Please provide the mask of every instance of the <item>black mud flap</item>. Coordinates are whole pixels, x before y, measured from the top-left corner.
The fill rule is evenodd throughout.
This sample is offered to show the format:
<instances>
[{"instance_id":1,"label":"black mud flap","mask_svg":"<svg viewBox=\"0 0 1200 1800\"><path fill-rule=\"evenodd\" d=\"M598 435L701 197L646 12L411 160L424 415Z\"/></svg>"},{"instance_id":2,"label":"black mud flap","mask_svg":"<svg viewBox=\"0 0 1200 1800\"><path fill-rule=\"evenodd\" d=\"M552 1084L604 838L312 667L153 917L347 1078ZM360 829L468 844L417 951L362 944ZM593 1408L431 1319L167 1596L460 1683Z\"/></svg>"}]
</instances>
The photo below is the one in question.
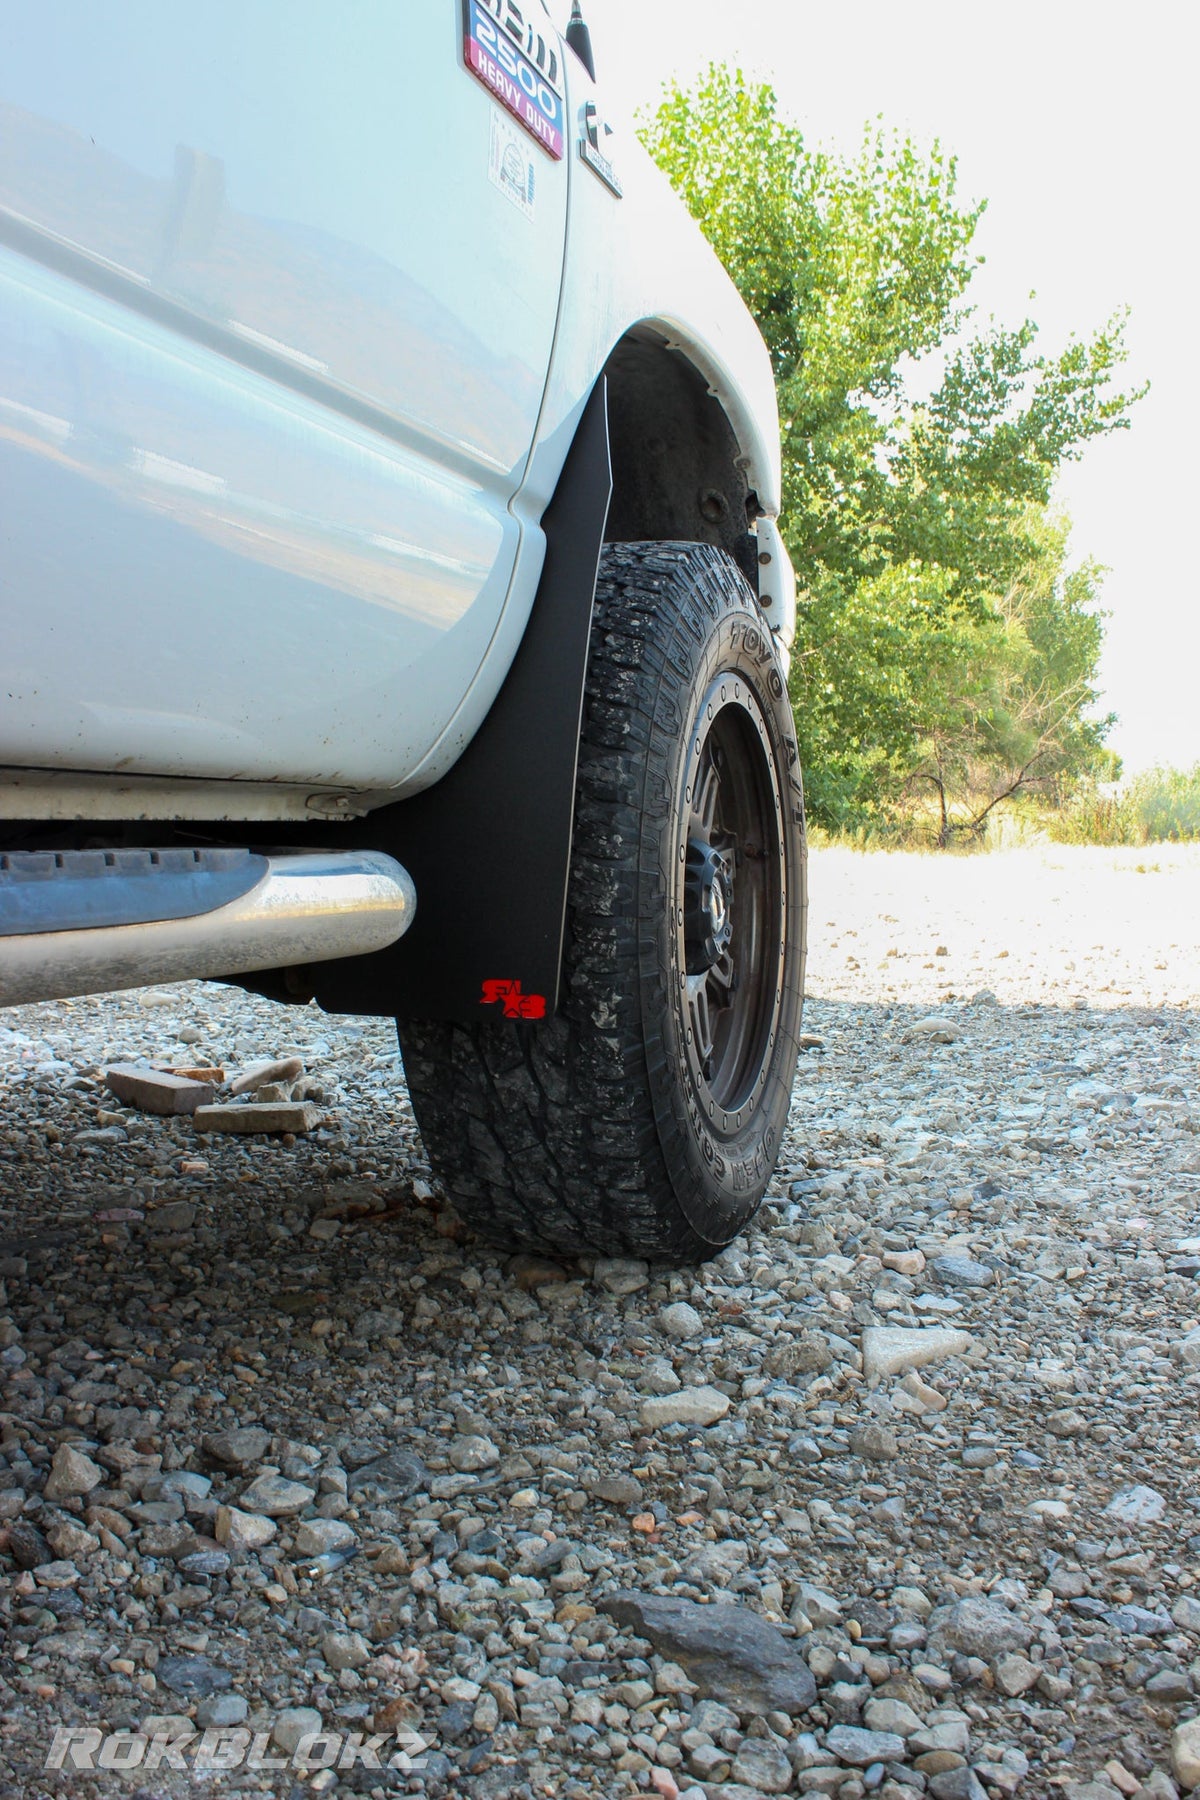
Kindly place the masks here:
<instances>
[{"instance_id":1,"label":"black mud flap","mask_svg":"<svg viewBox=\"0 0 1200 1800\"><path fill-rule=\"evenodd\" d=\"M584 411L545 518L546 557L528 626L506 681L477 735L448 774L425 793L376 812L353 827L355 845L384 850L401 862L415 880L417 915L405 936L387 950L362 958L309 966L301 984L329 1011L475 1021L486 1007L510 1017L539 1018L557 1007L580 726L594 593L611 489L605 382L601 378Z\"/></svg>"}]
</instances>

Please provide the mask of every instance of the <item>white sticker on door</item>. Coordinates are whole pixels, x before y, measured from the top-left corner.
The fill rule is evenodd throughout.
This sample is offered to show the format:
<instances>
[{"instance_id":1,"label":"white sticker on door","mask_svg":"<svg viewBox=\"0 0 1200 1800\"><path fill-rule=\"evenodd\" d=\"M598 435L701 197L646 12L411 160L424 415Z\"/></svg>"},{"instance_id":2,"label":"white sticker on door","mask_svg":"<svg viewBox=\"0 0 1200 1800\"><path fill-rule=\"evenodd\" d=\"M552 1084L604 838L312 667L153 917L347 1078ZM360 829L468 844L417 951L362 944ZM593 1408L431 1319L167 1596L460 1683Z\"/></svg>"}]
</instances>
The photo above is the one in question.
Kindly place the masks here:
<instances>
[{"instance_id":1,"label":"white sticker on door","mask_svg":"<svg viewBox=\"0 0 1200 1800\"><path fill-rule=\"evenodd\" d=\"M493 183L532 221L534 215L536 162L530 138L498 112L493 110L491 117L489 176Z\"/></svg>"}]
</instances>

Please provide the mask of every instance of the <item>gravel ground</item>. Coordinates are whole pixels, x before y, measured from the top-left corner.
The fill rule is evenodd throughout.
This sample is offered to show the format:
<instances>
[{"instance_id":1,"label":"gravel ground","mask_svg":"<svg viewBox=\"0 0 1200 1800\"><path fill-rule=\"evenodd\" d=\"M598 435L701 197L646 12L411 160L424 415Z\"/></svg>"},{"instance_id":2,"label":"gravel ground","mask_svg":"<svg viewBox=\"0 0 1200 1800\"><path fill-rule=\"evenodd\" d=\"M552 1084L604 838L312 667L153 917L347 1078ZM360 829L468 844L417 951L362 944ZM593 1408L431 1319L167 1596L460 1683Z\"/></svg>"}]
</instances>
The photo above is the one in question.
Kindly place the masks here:
<instances>
[{"instance_id":1,"label":"gravel ground","mask_svg":"<svg viewBox=\"0 0 1200 1800\"><path fill-rule=\"evenodd\" d=\"M0 1793L9 1794L337 1793L749 1799L759 1796L1174 1796L1200 1781L1200 1035L1200 857L1176 852L1021 852L962 861L821 851L813 857L809 1030L783 1162L756 1228L701 1271L499 1260L467 1239L424 1164L386 1025L276 1009L234 990L196 986L11 1011L0 1025L0 1608ZM219 1138L117 1105L101 1070L121 1058L227 1065L289 1052L303 1058L328 1121L308 1138ZM159 1737L107 1740L108 1768L43 1770L56 1726L142 1729ZM308 1767L288 1766L307 1727L345 1735L310 1742Z\"/></svg>"}]
</instances>

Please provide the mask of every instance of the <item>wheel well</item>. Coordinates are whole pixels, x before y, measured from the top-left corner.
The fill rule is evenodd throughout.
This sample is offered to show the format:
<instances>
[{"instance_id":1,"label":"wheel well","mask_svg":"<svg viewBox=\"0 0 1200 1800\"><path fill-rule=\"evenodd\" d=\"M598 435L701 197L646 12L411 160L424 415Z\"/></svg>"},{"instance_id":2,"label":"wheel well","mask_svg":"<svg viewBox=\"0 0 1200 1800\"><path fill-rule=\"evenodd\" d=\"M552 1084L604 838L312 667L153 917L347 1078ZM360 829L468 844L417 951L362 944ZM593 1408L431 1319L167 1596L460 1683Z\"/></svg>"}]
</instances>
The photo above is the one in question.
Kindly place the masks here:
<instances>
[{"instance_id":1,"label":"wheel well","mask_svg":"<svg viewBox=\"0 0 1200 1800\"><path fill-rule=\"evenodd\" d=\"M605 536L608 542L679 540L712 544L732 555L757 591L757 552L752 526L760 511L756 494L748 486L737 443L727 415L702 376L681 350L670 347L665 334L641 325L620 339L605 365L613 488Z\"/></svg>"}]
</instances>

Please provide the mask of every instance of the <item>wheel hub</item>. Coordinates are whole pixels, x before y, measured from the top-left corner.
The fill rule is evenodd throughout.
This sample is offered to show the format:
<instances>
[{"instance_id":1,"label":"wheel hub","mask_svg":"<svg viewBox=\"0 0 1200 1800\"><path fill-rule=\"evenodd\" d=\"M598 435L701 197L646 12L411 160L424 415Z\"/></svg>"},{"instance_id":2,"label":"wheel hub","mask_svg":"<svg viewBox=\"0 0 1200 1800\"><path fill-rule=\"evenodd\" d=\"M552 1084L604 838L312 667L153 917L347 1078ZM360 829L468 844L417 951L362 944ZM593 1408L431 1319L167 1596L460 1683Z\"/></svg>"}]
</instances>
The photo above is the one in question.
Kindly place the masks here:
<instances>
[{"instance_id":1,"label":"wheel hub","mask_svg":"<svg viewBox=\"0 0 1200 1800\"><path fill-rule=\"evenodd\" d=\"M687 847L685 883L685 936L688 974L699 975L714 967L728 949L733 933L733 857L702 839L690 838Z\"/></svg>"}]
</instances>

